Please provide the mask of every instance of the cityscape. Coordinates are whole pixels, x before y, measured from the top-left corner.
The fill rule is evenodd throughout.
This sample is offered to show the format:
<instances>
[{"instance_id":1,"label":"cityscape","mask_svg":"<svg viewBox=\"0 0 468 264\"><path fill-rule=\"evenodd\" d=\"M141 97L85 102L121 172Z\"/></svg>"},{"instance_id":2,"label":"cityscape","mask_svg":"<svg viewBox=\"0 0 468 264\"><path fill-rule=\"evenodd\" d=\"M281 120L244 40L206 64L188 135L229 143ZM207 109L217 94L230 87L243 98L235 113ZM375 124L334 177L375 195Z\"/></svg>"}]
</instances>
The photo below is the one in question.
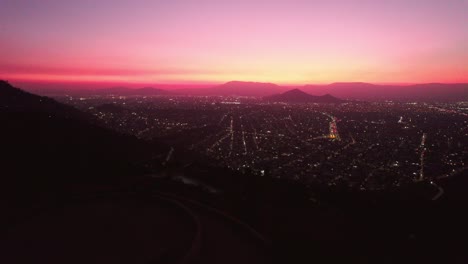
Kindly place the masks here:
<instances>
[{"instance_id":1,"label":"cityscape","mask_svg":"<svg viewBox=\"0 0 468 264\"><path fill-rule=\"evenodd\" d=\"M165 142L178 149L188 149L209 158L214 165L227 167L240 172L298 181L304 184L318 183L333 186L337 185L362 190L376 190L396 187L420 181L429 182L463 172L466 168L468 154L465 141L468 134L468 104L464 102L454 103L395 102L391 101L375 102L348 102L337 104L304 104L270 103L258 98L240 97L206 97L168 96L146 97L105 96L85 98L63 97L60 100L92 114L112 129L147 140L157 139Z\"/></svg>"}]
</instances>

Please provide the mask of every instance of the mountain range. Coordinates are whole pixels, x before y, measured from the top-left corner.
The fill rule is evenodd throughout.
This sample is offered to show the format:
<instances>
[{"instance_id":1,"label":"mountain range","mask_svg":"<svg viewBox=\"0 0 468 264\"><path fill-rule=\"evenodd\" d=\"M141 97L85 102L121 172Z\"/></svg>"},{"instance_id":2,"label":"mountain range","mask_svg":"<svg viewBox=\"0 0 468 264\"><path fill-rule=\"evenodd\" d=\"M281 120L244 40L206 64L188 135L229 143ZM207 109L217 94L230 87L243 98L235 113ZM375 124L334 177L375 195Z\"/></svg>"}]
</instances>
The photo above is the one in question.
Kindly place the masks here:
<instances>
[{"instance_id":1,"label":"mountain range","mask_svg":"<svg viewBox=\"0 0 468 264\"><path fill-rule=\"evenodd\" d=\"M50 89L31 89L32 92L44 95L51 96L71 95L76 96L105 95L130 96L154 96L167 95L210 96L238 96L261 97L269 96L295 89L299 89L307 93L319 96L328 94L342 99L361 100L388 100L451 101L464 101L468 100L468 83L445 84L441 83L416 84L412 85L400 85L376 84L357 82L346 82L321 85L287 86L281 86L273 83L251 82L232 81L219 85L213 86L185 88L177 88L177 86L170 86L158 85L166 89L149 87L143 88L132 88L120 87L96 89L62 89L58 88Z\"/></svg>"},{"instance_id":2,"label":"mountain range","mask_svg":"<svg viewBox=\"0 0 468 264\"><path fill-rule=\"evenodd\" d=\"M176 94L189 95L218 96L243 96L262 97L268 95L272 95L284 91L284 88L278 85L272 83L252 82L231 81L226 83L212 87L208 88L188 89L183 89L175 90Z\"/></svg>"},{"instance_id":3,"label":"mountain range","mask_svg":"<svg viewBox=\"0 0 468 264\"><path fill-rule=\"evenodd\" d=\"M464 101L468 100L468 84L464 83L454 84L432 83L425 84L403 85L380 85L358 82L353 82L349 83L334 83L327 85L306 85L302 87L304 91L318 95L329 94L342 98L358 100L428 100L451 101Z\"/></svg>"}]
</instances>

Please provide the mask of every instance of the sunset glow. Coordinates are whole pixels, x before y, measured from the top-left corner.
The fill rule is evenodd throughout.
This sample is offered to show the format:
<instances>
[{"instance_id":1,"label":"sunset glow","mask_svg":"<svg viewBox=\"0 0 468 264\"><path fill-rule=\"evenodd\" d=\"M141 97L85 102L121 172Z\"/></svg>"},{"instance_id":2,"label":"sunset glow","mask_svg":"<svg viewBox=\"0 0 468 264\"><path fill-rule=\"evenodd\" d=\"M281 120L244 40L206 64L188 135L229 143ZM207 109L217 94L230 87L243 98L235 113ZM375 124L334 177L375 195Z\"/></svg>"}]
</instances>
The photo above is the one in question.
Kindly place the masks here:
<instances>
[{"instance_id":1,"label":"sunset glow","mask_svg":"<svg viewBox=\"0 0 468 264\"><path fill-rule=\"evenodd\" d=\"M232 80L246 80L287 84L324 83L343 81L358 81L382 83L468 82L468 1L453 0L337 1L294 1L223 1L181 1L177 0L145 1L64 1L45 0L41 1L3 0L0 4L0 78L15 81L141 83L219 83Z\"/></svg>"}]
</instances>

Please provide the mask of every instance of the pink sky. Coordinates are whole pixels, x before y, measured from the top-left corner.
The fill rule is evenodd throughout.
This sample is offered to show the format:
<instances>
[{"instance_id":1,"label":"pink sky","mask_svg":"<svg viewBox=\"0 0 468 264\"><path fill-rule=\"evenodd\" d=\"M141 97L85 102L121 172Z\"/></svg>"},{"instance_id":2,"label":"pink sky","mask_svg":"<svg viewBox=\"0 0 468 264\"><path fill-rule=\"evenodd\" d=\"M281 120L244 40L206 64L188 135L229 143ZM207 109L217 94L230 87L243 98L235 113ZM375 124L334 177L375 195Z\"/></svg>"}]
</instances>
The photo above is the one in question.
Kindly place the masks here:
<instances>
[{"instance_id":1,"label":"pink sky","mask_svg":"<svg viewBox=\"0 0 468 264\"><path fill-rule=\"evenodd\" d=\"M111 0L107 1L28 0L1 0L0 8L0 78L20 82L74 82L107 83L219 83L232 80L262 81L283 84L324 83L344 81L358 81L383 83L468 82L468 0L398 0L390 1L368 0L344 1L330 0L311 0L265 1L255 0L223 1L186 0L134 1Z\"/></svg>"}]
</instances>

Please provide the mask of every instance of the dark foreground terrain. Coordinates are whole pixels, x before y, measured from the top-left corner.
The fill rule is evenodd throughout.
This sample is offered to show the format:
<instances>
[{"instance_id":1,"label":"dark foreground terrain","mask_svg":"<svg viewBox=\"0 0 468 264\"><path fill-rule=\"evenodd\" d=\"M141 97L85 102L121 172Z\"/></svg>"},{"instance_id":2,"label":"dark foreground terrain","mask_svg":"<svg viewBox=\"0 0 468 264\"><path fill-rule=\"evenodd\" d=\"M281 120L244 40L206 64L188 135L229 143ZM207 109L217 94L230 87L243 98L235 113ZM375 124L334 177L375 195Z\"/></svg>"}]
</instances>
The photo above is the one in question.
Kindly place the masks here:
<instances>
[{"instance_id":1,"label":"dark foreground terrain","mask_svg":"<svg viewBox=\"0 0 468 264\"><path fill-rule=\"evenodd\" d=\"M120 134L104 127L92 116L48 98L36 96L12 87L6 82L0 82L0 143L2 154L0 166L1 173L0 202L3 216L0 220L0 263L357 263L468 263L468 252L467 180L465 172L439 181L446 194L432 202L434 188L426 182L410 184L403 187L377 191L355 191L337 186L331 187L318 184L304 185L288 179L280 179L233 171L223 167L213 167L192 153L170 155L171 147L156 141L142 141L133 136Z\"/></svg>"}]
</instances>

